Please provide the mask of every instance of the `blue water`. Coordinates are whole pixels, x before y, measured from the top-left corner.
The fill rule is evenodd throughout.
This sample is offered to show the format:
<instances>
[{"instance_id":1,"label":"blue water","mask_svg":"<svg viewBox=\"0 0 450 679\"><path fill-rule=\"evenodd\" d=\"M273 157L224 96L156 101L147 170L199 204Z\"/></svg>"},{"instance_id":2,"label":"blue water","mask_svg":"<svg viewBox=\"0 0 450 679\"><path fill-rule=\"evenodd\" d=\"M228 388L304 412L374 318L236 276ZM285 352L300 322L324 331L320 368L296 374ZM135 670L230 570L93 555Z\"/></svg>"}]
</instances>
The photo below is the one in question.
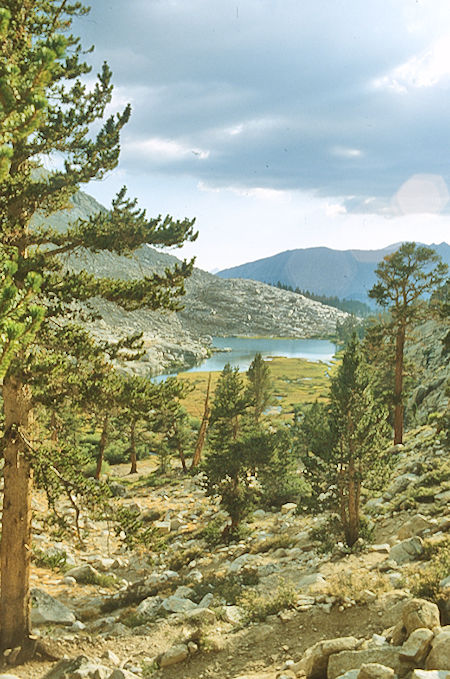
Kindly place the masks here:
<instances>
[{"instance_id":1,"label":"blue water","mask_svg":"<svg viewBox=\"0 0 450 679\"><path fill-rule=\"evenodd\" d=\"M213 347L217 349L228 349L214 354L200 364L184 372L200 372L221 371L227 362L234 366L238 366L241 372L246 371L258 352L266 359L276 356L292 358L302 358L316 362L330 362L337 349L336 345L328 340L300 339L243 338L235 337L213 337ZM157 382L163 381L169 375L161 375L152 379Z\"/></svg>"}]
</instances>

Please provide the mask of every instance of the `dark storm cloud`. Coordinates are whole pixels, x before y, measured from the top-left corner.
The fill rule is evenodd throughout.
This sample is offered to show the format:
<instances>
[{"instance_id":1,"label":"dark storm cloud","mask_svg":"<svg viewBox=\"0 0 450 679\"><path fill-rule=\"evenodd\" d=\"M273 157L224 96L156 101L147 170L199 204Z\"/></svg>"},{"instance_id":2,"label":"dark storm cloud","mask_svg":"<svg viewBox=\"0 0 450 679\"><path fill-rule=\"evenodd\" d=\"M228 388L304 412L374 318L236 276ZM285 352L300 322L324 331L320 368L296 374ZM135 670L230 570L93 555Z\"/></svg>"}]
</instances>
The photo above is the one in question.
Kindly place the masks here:
<instances>
[{"instance_id":1,"label":"dark storm cloud","mask_svg":"<svg viewBox=\"0 0 450 679\"><path fill-rule=\"evenodd\" d=\"M308 2L265 0L133 0L95 0L91 15L77 24L87 44L95 42L97 66L105 58L113 68L119 96L133 99L133 119L126 131L121 166L130 172L191 175L213 186L256 187L311 190L325 196L346 197L350 209L366 209L369 204L381 210L412 173L434 173L449 178L448 165L450 97L447 87L413 87L404 92L388 87L375 87L373 83L427 47L434 31L426 26L428 8L411 0L312 0ZM410 28L419 21L426 22L422 31Z\"/></svg>"}]
</instances>

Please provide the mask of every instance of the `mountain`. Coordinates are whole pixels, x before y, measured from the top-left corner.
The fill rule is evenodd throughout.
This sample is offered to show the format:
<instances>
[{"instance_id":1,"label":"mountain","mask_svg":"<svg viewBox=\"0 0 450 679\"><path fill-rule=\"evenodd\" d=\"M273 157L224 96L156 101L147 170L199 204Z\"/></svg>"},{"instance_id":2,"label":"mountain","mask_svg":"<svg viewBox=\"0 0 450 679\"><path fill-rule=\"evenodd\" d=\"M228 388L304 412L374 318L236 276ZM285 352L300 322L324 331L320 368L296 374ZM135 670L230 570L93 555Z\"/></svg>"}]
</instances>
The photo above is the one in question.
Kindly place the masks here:
<instances>
[{"instance_id":1,"label":"mountain","mask_svg":"<svg viewBox=\"0 0 450 679\"><path fill-rule=\"evenodd\" d=\"M95 300L94 305L101 319L92 324L91 331L97 338L112 339L137 332L143 332L145 354L140 362L129 364L128 369L136 372L155 374L193 365L208 356L212 336L269 336L302 338L326 336L334 333L336 322L345 318L347 314L299 295L250 280L225 280L196 268L186 284L186 294L183 299L184 309L179 313L153 312L143 309L127 313L115 304L102 300ZM67 267L76 270L84 269L99 276L122 278L136 278L162 271L180 261L172 255L163 253L148 246L142 246L131 258L104 252L96 254L83 250L67 259ZM72 198L73 207L56 214L49 220L57 228L65 228L68 222L79 218L83 219L104 208L88 195L80 192Z\"/></svg>"},{"instance_id":2,"label":"mountain","mask_svg":"<svg viewBox=\"0 0 450 679\"><path fill-rule=\"evenodd\" d=\"M317 294L357 300L365 302L369 301L367 294L375 282L375 269L379 261L388 254L396 250L400 244L398 243L379 250L335 250L324 247L318 247L285 251L269 257L217 272L217 276L225 279L232 278L252 279L272 284L281 283ZM450 245L445 242L432 246L445 262L450 265Z\"/></svg>"}]
</instances>

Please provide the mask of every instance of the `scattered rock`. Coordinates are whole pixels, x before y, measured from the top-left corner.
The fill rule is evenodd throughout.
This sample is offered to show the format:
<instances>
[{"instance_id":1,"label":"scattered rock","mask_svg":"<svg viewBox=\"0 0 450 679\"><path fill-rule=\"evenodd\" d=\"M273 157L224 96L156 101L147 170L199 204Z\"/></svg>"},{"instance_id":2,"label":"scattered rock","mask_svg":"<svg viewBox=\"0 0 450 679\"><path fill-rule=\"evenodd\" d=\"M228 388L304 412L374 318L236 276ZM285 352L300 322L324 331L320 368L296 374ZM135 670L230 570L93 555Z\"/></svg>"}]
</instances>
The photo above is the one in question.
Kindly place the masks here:
<instances>
[{"instance_id":1,"label":"scattered rock","mask_svg":"<svg viewBox=\"0 0 450 679\"><path fill-rule=\"evenodd\" d=\"M158 663L161 668L170 666L182 662L187 658L189 654L189 650L187 644L181 644L174 646L160 656L158 660Z\"/></svg>"},{"instance_id":2,"label":"scattered rock","mask_svg":"<svg viewBox=\"0 0 450 679\"><path fill-rule=\"evenodd\" d=\"M431 642L434 636L432 631L427 628L416 628L409 636L407 640L403 645L399 655L401 659L413 662L419 665L422 665L431 647Z\"/></svg>"},{"instance_id":3,"label":"scattered rock","mask_svg":"<svg viewBox=\"0 0 450 679\"><path fill-rule=\"evenodd\" d=\"M419 537L415 536L402 541L391 548L389 555L397 564L401 564L413 561L419 557L423 552L423 540Z\"/></svg>"},{"instance_id":4,"label":"scattered rock","mask_svg":"<svg viewBox=\"0 0 450 679\"><path fill-rule=\"evenodd\" d=\"M31 595L32 606L31 611L31 621L32 625L49 624L54 624L69 625L73 624L76 620L74 613L60 602L43 590L36 588L31 588Z\"/></svg>"},{"instance_id":5,"label":"scattered rock","mask_svg":"<svg viewBox=\"0 0 450 679\"><path fill-rule=\"evenodd\" d=\"M436 604L423 599L412 599L405 603L402 613L402 620L408 636L415 630L419 628L426 628L431 630L436 627L440 626L440 621L439 610Z\"/></svg>"},{"instance_id":6,"label":"scattered rock","mask_svg":"<svg viewBox=\"0 0 450 679\"><path fill-rule=\"evenodd\" d=\"M395 673L393 669L384 665L377 663L368 663L362 665L357 676L357 679L394 679Z\"/></svg>"}]
</instances>

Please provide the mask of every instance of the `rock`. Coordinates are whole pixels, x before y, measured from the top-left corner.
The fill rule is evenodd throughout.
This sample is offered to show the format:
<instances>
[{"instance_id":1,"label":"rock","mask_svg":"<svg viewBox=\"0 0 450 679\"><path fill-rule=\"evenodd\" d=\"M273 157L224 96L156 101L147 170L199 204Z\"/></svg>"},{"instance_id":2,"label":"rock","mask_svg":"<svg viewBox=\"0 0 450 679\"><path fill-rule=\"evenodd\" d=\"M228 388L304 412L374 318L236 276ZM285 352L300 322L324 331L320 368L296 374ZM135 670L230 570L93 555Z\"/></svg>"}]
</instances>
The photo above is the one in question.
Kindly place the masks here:
<instances>
[{"instance_id":1,"label":"rock","mask_svg":"<svg viewBox=\"0 0 450 679\"><path fill-rule=\"evenodd\" d=\"M384 543L382 544L376 544L368 545L368 548L367 546L369 552L374 552L389 553L391 548L389 544L388 543Z\"/></svg>"},{"instance_id":2,"label":"rock","mask_svg":"<svg viewBox=\"0 0 450 679\"><path fill-rule=\"evenodd\" d=\"M425 669L430 670L450 670L450 629L445 629L437 634L432 642L432 647L425 664Z\"/></svg>"},{"instance_id":3,"label":"rock","mask_svg":"<svg viewBox=\"0 0 450 679\"><path fill-rule=\"evenodd\" d=\"M213 603L214 597L212 593L208 593L204 595L204 596L198 604L199 608L209 608L209 606Z\"/></svg>"},{"instance_id":4,"label":"rock","mask_svg":"<svg viewBox=\"0 0 450 679\"><path fill-rule=\"evenodd\" d=\"M237 557L230 565L228 570L232 573L236 573L246 566L257 560L258 560L258 556L254 554L245 553Z\"/></svg>"},{"instance_id":5,"label":"rock","mask_svg":"<svg viewBox=\"0 0 450 679\"><path fill-rule=\"evenodd\" d=\"M395 673L393 669L384 665L377 663L368 663L362 665L357 676L357 679L394 679Z\"/></svg>"},{"instance_id":6,"label":"rock","mask_svg":"<svg viewBox=\"0 0 450 679\"><path fill-rule=\"evenodd\" d=\"M262 519L266 516L266 512L262 509L258 509L253 512L253 517L258 520L261 519Z\"/></svg>"},{"instance_id":7,"label":"rock","mask_svg":"<svg viewBox=\"0 0 450 679\"><path fill-rule=\"evenodd\" d=\"M414 669L411 675L411 679L450 679L450 672L445 670L428 670Z\"/></svg>"},{"instance_id":8,"label":"rock","mask_svg":"<svg viewBox=\"0 0 450 679\"><path fill-rule=\"evenodd\" d=\"M158 529L160 532L165 533L170 533L171 531L171 521L155 521L153 525L154 525L154 528Z\"/></svg>"},{"instance_id":9,"label":"rock","mask_svg":"<svg viewBox=\"0 0 450 679\"><path fill-rule=\"evenodd\" d=\"M149 597L143 600L136 609L136 616L145 620L150 620L154 618L157 614L162 605L163 599L159 596L154 597Z\"/></svg>"},{"instance_id":10,"label":"rock","mask_svg":"<svg viewBox=\"0 0 450 679\"><path fill-rule=\"evenodd\" d=\"M403 540L410 537L420 535L425 530L429 528L433 525L429 518L426 517L420 514L415 515L408 521L401 526L397 534L399 539Z\"/></svg>"},{"instance_id":11,"label":"rock","mask_svg":"<svg viewBox=\"0 0 450 679\"><path fill-rule=\"evenodd\" d=\"M91 583L95 582L99 575L98 571L89 564L82 564L84 565L77 566L69 570L65 573L65 577L70 577L74 578L77 582L82 584Z\"/></svg>"},{"instance_id":12,"label":"rock","mask_svg":"<svg viewBox=\"0 0 450 679\"><path fill-rule=\"evenodd\" d=\"M302 576L295 582L296 586L300 589L307 589L312 585L321 584L325 583L325 577L320 573L313 573L306 575Z\"/></svg>"},{"instance_id":13,"label":"rock","mask_svg":"<svg viewBox=\"0 0 450 679\"><path fill-rule=\"evenodd\" d=\"M120 658L112 651L108 649L106 650L105 650L101 657L103 658L109 663L113 665L118 666L121 664Z\"/></svg>"},{"instance_id":14,"label":"rock","mask_svg":"<svg viewBox=\"0 0 450 679\"><path fill-rule=\"evenodd\" d=\"M16 675L8 674L0 674L0 679L19 679Z\"/></svg>"},{"instance_id":15,"label":"rock","mask_svg":"<svg viewBox=\"0 0 450 679\"><path fill-rule=\"evenodd\" d=\"M407 638L407 633L405 625L403 624L403 620L401 620L396 623L390 634L390 640L394 646L399 646L403 645Z\"/></svg>"},{"instance_id":16,"label":"rock","mask_svg":"<svg viewBox=\"0 0 450 679\"><path fill-rule=\"evenodd\" d=\"M189 650L187 644L181 644L172 647L167 651L160 656L158 660L158 663L161 668L176 664L182 662L187 658L189 654Z\"/></svg>"},{"instance_id":17,"label":"rock","mask_svg":"<svg viewBox=\"0 0 450 679\"><path fill-rule=\"evenodd\" d=\"M409 636L407 640L403 645L400 652L400 659L413 662L418 665L422 665L431 647L431 642L434 637L433 632L427 628L416 628Z\"/></svg>"},{"instance_id":18,"label":"rock","mask_svg":"<svg viewBox=\"0 0 450 679\"><path fill-rule=\"evenodd\" d=\"M108 679L138 679L138 674L134 673L129 670L122 668L115 668L109 676Z\"/></svg>"},{"instance_id":19,"label":"rock","mask_svg":"<svg viewBox=\"0 0 450 679\"><path fill-rule=\"evenodd\" d=\"M359 668L364 664L368 664L377 663L392 668L399 677L403 677L410 669L410 665L400 661L399 654L400 648L387 645L359 650L347 650L331 655L328 664L328 679L334 679L352 669Z\"/></svg>"},{"instance_id":20,"label":"rock","mask_svg":"<svg viewBox=\"0 0 450 679\"><path fill-rule=\"evenodd\" d=\"M47 624L53 624L70 625L77 621L73 612L56 599L44 591L37 588L32 588L30 593L32 605L31 612L31 621L32 625Z\"/></svg>"},{"instance_id":21,"label":"rock","mask_svg":"<svg viewBox=\"0 0 450 679\"><path fill-rule=\"evenodd\" d=\"M329 658L332 654L347 650L352 650L356 648L359 642L355 637L342 637L318 642L306 650L304 657L302 661L304 671L308 679L324 679L327 675L327 670Z\"/></svg>"},{"instance_id":22,"label":"rock","mask_svg":"<svg viewBox=\"0 0 450 679\"><path fill-rule=\"evenodd\" d=\"M297 508L297 504L292 502L284 503L281 507L281 513L284 514L293 513Z\"/></svg>"},{"instance_id":23,"label":"rock","mask_svg":"<svg viewBox=\"0 0 450 679\"><path fill-rule=\"evenodd\" d=\"M197 605L189 599L178 597L173 595L162 601L161 607L167 611L173 613L183 613L197 608Z\"/></svg>"},{"instance_id":24,"label":"rock","mask_svg":"<svg viewBox=\"0 0 450 679\"><path fill-rule=\"evenodd\" d=\"M394 560L397 564L401 564L413 561L419 557L423 552L423 540L419 537L415 536L402 541L391 548L389 555L390 558Z\"/></svg>"},{"instance_id":25,"label":"rock","mask_svg":"<svg viewBox=\"0 0 450 679\"><path fill-rule=\"evenodd\" d=\"M71 629L71 630L76 631L81 631L85 629L86 629L86 625L82 622L78 620L77 620L72 624Z\"/></svg>"},{"instance_id":26,"label":"rock","mask_svg":"<svg viewBox=\"0 0 450 679\"><path fill-rule=\"evenodd\" d=\"M106 679L112 673L109 667L96 663L83 655L73 658L65 658L58 662L48 673L44 675L44 679Z\"/></svg>"},{"instance_id":27,"label":"rock","mask_svg":"<svg viewBox=\"0 0 450 679\"><path fill-rule=\"evenodd\" d=\"M339 676L338 679L357 679L360 670L358 669L348 670L345 674Z\"/></svg>"},{"instance_id":28,"label":"rock","mask_svg":"<svg viewBox=\"0 0 450 679\"><path fill-rule=\"evenodd\" d=\"M239 606L233 605L226 605L223 610L223 619L224 621L234 625L238 625L242 623L243 617L243 610Z\"/></svg>"},{"instance_id":29,"label":"rock","mask_svg":"<svg viewBox=\"0 0 450 679\"><path fill-rule=\"evenodd\" d=\"M201 625L206 624L215 624L217 621L216 614L211 609L198 607L198 608L186 612L185 616L185 620L189 622L196 623Z\"/></svg>"},{"instance_id":30,"label":"rock","mask_svg":"<svg viewBox=\"0 0 450 679\"><path fill-rule=\"evenodd\" d=\"M440 621L439 610L436 604L423 599L412 599L405 603L402 612L402 620L408 636L416 629L421 628L426 628L431 630L435 627L440 626Z\"/></svg>"}]
</instances>

